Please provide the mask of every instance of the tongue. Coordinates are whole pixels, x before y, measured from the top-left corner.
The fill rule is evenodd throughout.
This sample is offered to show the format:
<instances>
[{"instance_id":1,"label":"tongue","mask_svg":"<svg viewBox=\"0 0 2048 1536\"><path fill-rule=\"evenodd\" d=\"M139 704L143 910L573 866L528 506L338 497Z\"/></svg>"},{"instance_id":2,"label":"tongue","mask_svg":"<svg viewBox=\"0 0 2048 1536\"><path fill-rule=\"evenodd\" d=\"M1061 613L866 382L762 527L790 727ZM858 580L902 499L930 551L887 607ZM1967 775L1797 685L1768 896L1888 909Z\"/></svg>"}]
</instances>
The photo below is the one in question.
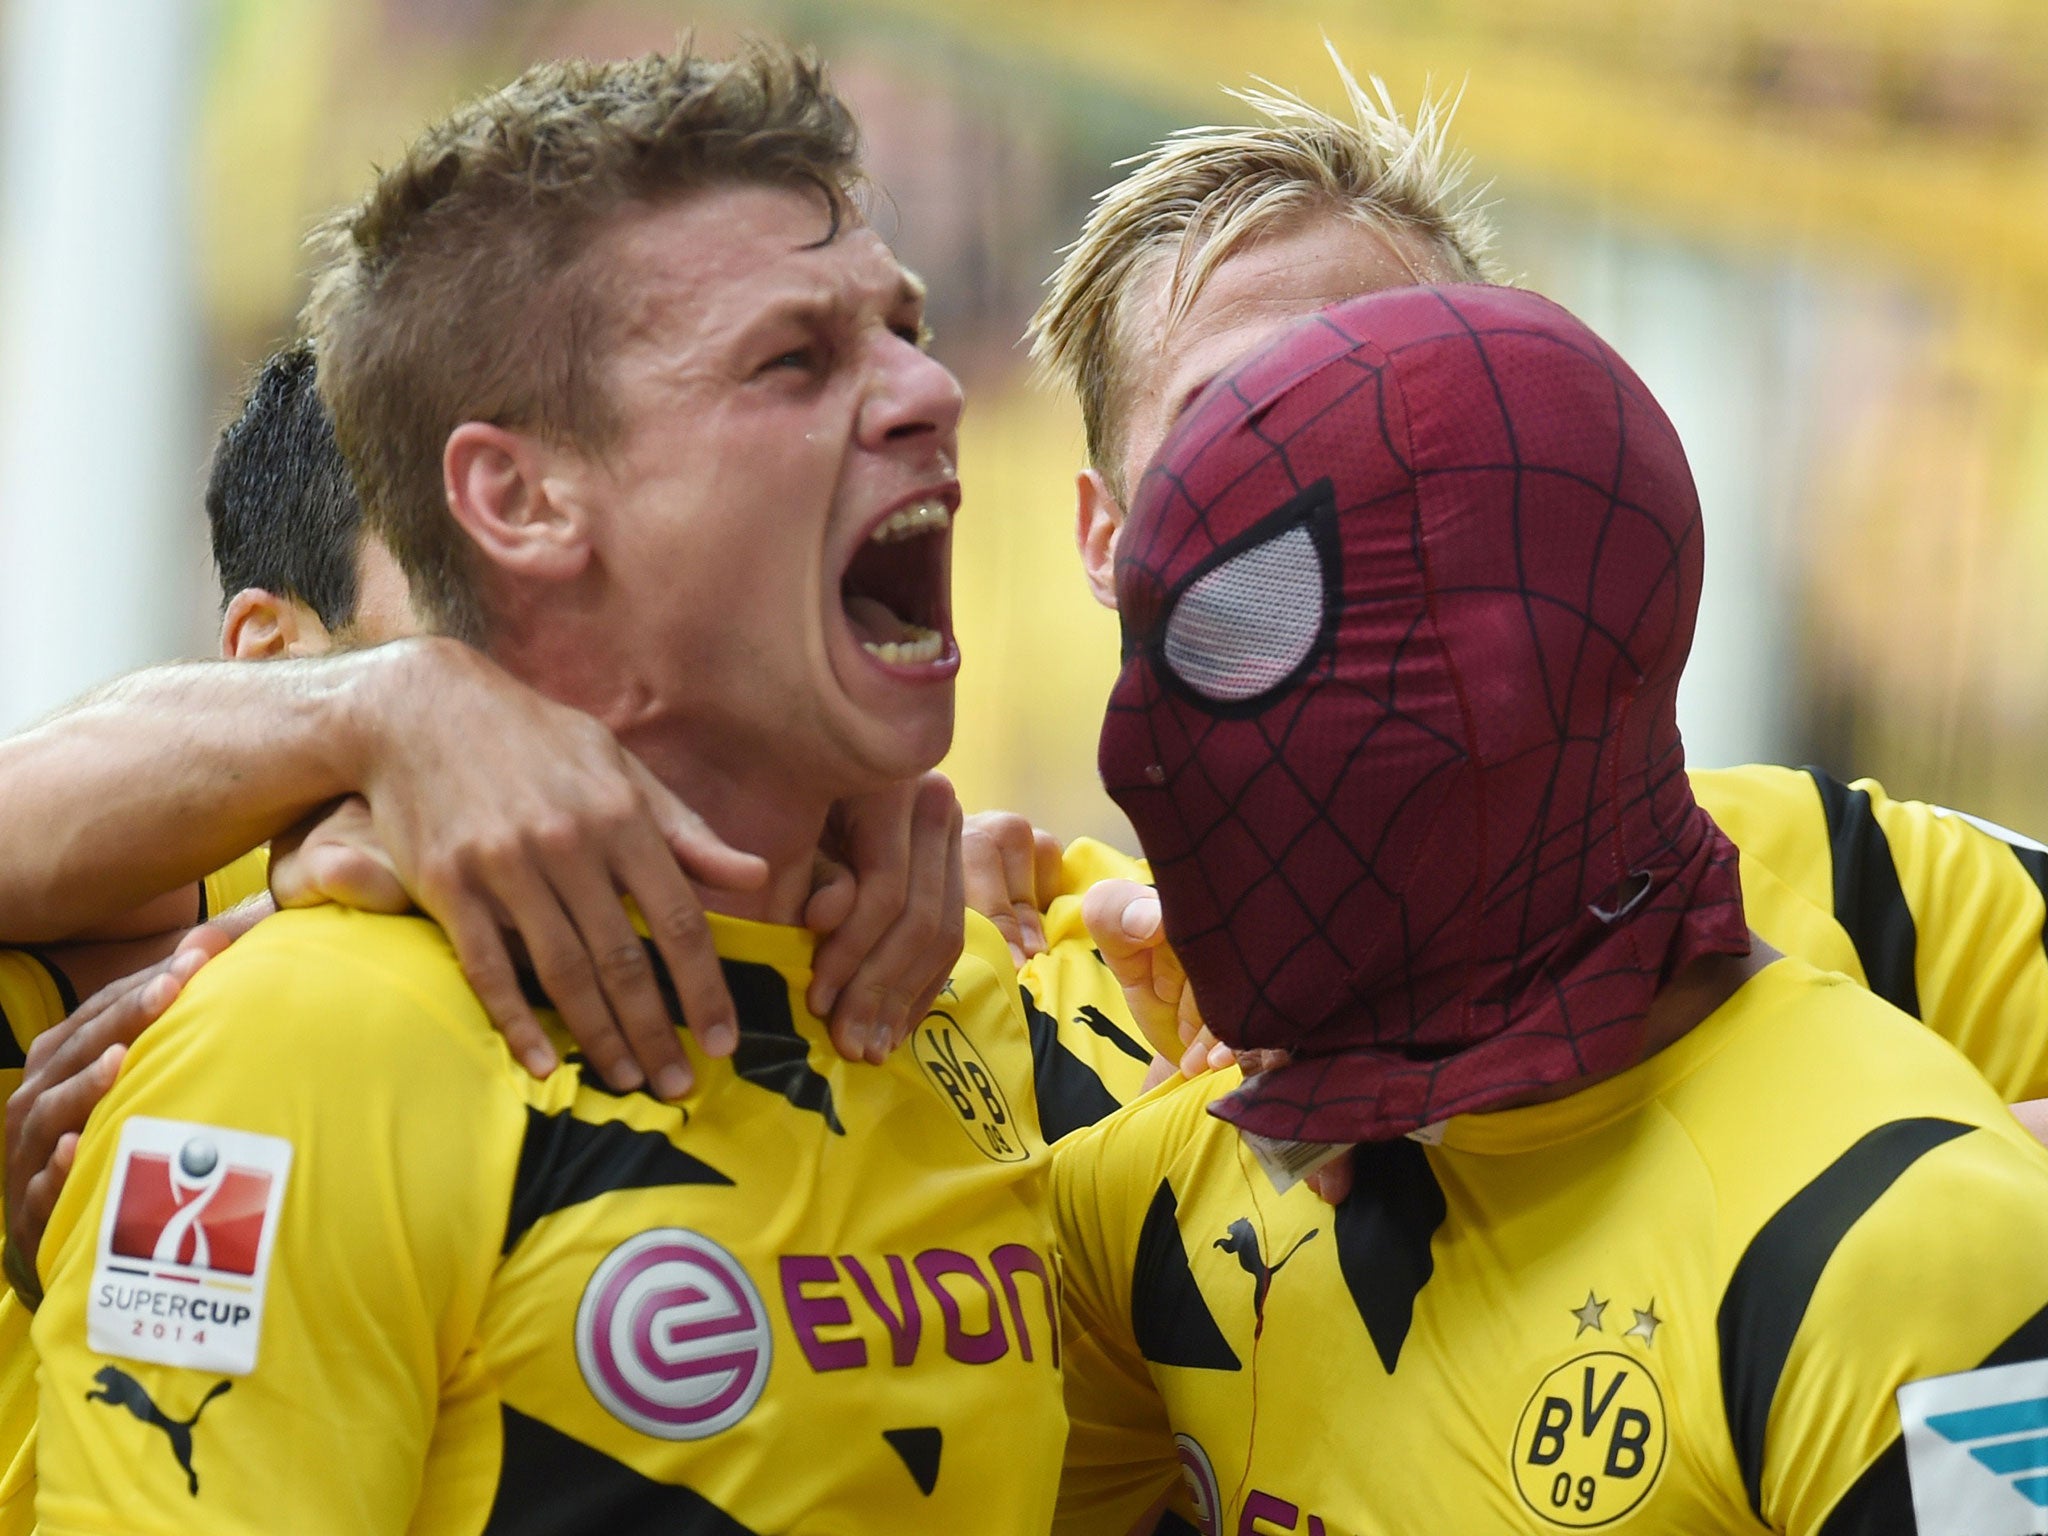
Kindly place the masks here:
<instances>
[{"instance_id":1,"label":"tongue","mask_svg":"<svg viewBox=\"0 0 2048 1536\"><path fill-rule=\"evenodd\" d=\"M877 644L908 641L917 637L917 627L908 624L883 602L865 595L848 593L843 598L844 608L858 639Z\"/></svg>"}]
</instances>

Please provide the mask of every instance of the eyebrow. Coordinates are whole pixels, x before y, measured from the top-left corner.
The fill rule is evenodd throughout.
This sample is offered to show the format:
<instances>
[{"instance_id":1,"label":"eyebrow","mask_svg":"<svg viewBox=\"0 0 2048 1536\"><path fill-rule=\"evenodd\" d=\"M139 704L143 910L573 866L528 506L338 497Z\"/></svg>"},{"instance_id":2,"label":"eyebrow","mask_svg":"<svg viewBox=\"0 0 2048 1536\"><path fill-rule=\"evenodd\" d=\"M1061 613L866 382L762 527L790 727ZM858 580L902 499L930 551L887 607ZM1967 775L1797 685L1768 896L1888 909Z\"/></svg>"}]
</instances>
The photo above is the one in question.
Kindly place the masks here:
<instances>
[{"instance_id":1,"label":"eyebrow","mask_svg":"<svg viewBox=\"0 0 2048 1536\"><path fill-rule=\"evenodd\" d=\"M1183 393L1177 405L1168 419L1167 424L1169 429L1178 422L1191 406L1223 373L1220 369L1205 376Z\"/></svg>"}]
</instances>

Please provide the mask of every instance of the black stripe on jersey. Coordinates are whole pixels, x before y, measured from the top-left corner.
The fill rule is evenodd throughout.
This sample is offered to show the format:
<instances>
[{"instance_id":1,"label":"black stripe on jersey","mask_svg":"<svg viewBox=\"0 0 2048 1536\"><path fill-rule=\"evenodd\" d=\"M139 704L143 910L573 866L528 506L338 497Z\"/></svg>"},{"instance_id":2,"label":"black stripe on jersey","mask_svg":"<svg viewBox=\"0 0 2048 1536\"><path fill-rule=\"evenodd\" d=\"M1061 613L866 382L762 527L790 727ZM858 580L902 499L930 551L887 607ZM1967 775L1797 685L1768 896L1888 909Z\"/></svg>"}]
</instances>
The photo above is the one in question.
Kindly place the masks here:
<instances>
[{"instance_id":1,"label":"black stripe on jersey","mask_svg":"<svg viewBox=\"0 0 2048 1536\"><path fill-rule=\"evenodd\" d=\"M80 1006L81 1000L70 978L63 968L38 951L35 956L50 977L59 994L60 1001L67 1016L77 1011Z\"/></svg>"},{"instance_id":2,"label":"black stripe on jersey","mask_svg":"<svg viewBox=\"0 0 2048 1536\"><path fill-rule=\"evenodd\" d=\"M1038 1007L1029 989L1020 987L1028 1024L1041 1132L1048 1145L1072 1132L1096 1124L1121 1106L1093 1071L1060 1040L1058 1021Z\"/></svg>"},{"instance_id":3,"label":"black stripe on jersey","mask_svg":"<svg viewBox=\"0 0 2048 1536\"><path fill-rule=\"evenodd\" d=\"M2048 901L2048 854L2034 848L2024 848L2011 843L2004 843L2044 897L2044 901ZM2048 919L2044 919L2043 936L2044 950L2048 950Z\"/></svg>"},{"instance_id":4,"label":"black stripe on jersey","mask_svg":"<svg viewBox=\"0 0 2048 1536\"><path fill-rule=\"evenodd\" d=\"M1131 1307L1133 1335L1143 1358L1156 1364L1226 1371L1241 1370L1241 1362L1225 1338L1193 1275L1177 1220L1177 1198L1169 1181L1161 1181L1142 1224L1133 1270Z\"/></svg>"},{"instance_id":5,"label":"black stripe on jersey","mask_svg":"<svg viewBox=\"0 0 2048 1536\"><path fill-rule=\"evenodd\" d=\"M1091 1005L1084 1004L1076 1012L1076 1022L1082 1024L1127 1055L1148 1067L1153 1059L1153 1053L1139 1044L1125 1031L1121 1029L1100 1010Z\"/></svg>"},{"instance_id":6,"label":"black stripe on jersey","mask_svg":"<svg viewBox=\"0 0 2048 1536\"><path fill-rule=\"evenodd\" d=\"M545 1216L617 1190L691 1185L731 1186L731 1177L680 1149L658 1132L638 1130L621 1122L594 1123L577 1119L568 1113L545 1114L529 1106L526 1133L522 1144L501 1252L509 1254L530 1228Z\"/></svg>"},{"instance_id":7,"label":"black stripe on jersey","mask_svg":"<svg viewBox=\"0 0 2048 1536\"><path fill-rule=\"evenodd\" d=\"M1405 1138L1354 1148L1354 1180L1351 1193L1335 1212L1334 1225L1340 1268L1355 1307L1370 1336L1385 1370L1392 1374L1411 1324L1415 1301L1433 1273L1432 1238L1448 1213L1445 1199L1422 1145Z\"/></svg>"},{"instance_id":8,"label":"black stripe on jersey","mask_svg":"<svg viewBox=\"0 0 2048 1536\"><path fill-rule=\"evenodd\" d=\"M740 1039L732 1059L735 1072L743 1080L784 1097L793 1107L819 1114L833 1133L844 1135L827 1079L808 1064L808 1045L796 1030L788 999L787 984L778 970L763 964L724 959L720 966L736 1011ZM651 941L643 940L659 991L675 1025L686 1028L683 1012L665 963ZM518 973L523 995L532 1006L554 1010L555 1006L533 974L523 969ZM594 1072L586 1076L591 1087L608 1092Z\"/></svg>"},{"instance_id":9,"label":"black stripe on jersey","mask_svg":"<svg viewBox=\"0 0 2048 1536\"><path fill-rule=\"evenodd\" d=\"M25 1050L18 1038L14 1023L5 1011L4 1004L0 1004L0 1070L20 1069L25 1068L26 1061Z\"/></svg>"},{"instance_id":10,"label":"black stripe on jersey","mask_svg":"<svg viewBox=\"0 0 2048 1536\"><path fill-rule=\"evenodd\" d=\"M1719 1308L1718 1325L1724 1404L1729 1429L1752 1509L1761 1520L1760 1487L1764 1469L1766 1427L1775 1392L1801 1322L1827 1262L1852 1227L1921 1156L1975 1128L1935 1117L1893 1121L1867 1133L1789 1200L1756 1233L1735 1268Z\"/></svg>"},{"instance_id":11,"label":"black stripe on jersey","mask_svg":"<svg viewBox=\"0 0 2048 1536\"><path fill-rule=\"evenodd\" d=\"M1915 1530L1912 1515L1911 1486L1903 1438L1896 1437L1837 1502L1817 1536L1902 1536ZM2037 1313L1978 1365L1982 1369L2048 1357L2048 1307Z\"/></svg>"},{"instance_id":12,"label":"black stripe on jersey","mask_svg":"<svg viewBox=\"0 0 2048 1536\"><path fill-rule=\"evenodd\" d=\"M759 1536L751 1529L691 1488L657 1482L548 1425L502 1405L503 1453L497 1493L482 1536L625 1536L629 1533L660 1533L664 1536Z\"/></svg>"},{"instance_id":13,"label":"black stripe on jersey","mask_svg":"<svg viewBox=\"0 0 2048 1536\"><path fill-rule=\"evenodd\" d=\"M1806 767L1820 794L1826 818L1832 857L1834 915L1849 934L1871 991L1918 1019L1920 1011L1916 977L1917 931L1914 918L1904 896L1887 838L1873 811L1869 793L1842 784L1819 768Z\"/></svg>"},{"instance_id":14,"label":"black stripe on jersey","mask_svg":"<svg viewBox=\"0 0 2048 1536\"><path fill-rule=\"evenodd\" d=\"M1197 1528L1173 1511L1169 1510L1162 1514L1153 1531L1153 1536L1200 1536Z\"/></svg>"}]
</instances>

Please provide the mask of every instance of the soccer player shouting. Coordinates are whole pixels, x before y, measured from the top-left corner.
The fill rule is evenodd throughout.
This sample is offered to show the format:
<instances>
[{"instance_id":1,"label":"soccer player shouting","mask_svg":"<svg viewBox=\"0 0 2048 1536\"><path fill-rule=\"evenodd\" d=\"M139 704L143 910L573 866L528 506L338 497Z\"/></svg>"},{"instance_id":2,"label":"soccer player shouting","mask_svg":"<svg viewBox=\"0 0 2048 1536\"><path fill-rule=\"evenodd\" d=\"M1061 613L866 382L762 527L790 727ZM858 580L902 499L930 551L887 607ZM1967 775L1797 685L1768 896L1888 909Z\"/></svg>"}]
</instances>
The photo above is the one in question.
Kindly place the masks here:
<instances>
[{"instance_id":1,"label":"soccer player shouting","mask_svg":"<svg viewBox=\"0 0 2048 1536\"><path fill-rule=\"evenodd\" d=\"M1207 1530L1542 1530L1633 1522L1654 1530L1947 1533L2039 1529L2039 1486L2011 1435L2048 1388L2048 1283L2032 1255L2048 1234L2048 1159L1960 1054L1866 991L1771 950L1747 929L1734 849L1691 796L1673 711L1702 571L1698 506L1675 432L1627 366L1554 304L1510 289L1409 288L1343 304L1279 340L1200 394L1142 481L1115 568L1127 657L1102 734L1102 772L1152 860L1171 938L1210 1023L1229 1044L1288 1053L1272 1071L1187 1082L1064 1144L1055 1161L1074 1419L1060 1529L1126 1530L1185 1468ZM1239 1132L1290 1142L1364 1142L1357 1187L1335 1211L1298 1187L1278 1195Z\"/></svg>"},{"instance_id":2,"label":"soccer player shouting","mask_svg":"<svg viewBox=\"0 0 2048 1536\"><path fill-rule=\"evenodd\" d=\"M536 1084L489 1029L441 933L425 921L324 909L272 918L205 970L136 1047L88 1133L43 1247L41 1521L48 1530L843 1530L851 1519L918 1529L1043 1529L1062 1435L1047 1212L1028 1043L1008 959L992 929L974 930L950 995L885 1065L846 1065L802 1007L809 940L795 928L830 804L925 771L948 744L955 659L946 604L958 384L920 349L921 290L852 211L853 127L811 66L765 46L726 66L685 59L545 67L433 129L352 214L315 300L323 383L375 529L405 566L415 607L550 696L593 713L724 838L767 859L767 884L713 924L745 1028L729 1063L695 1057L696 1085L678 1104L609 1091L575 1062Z\"/></svg>"}]
</instances>

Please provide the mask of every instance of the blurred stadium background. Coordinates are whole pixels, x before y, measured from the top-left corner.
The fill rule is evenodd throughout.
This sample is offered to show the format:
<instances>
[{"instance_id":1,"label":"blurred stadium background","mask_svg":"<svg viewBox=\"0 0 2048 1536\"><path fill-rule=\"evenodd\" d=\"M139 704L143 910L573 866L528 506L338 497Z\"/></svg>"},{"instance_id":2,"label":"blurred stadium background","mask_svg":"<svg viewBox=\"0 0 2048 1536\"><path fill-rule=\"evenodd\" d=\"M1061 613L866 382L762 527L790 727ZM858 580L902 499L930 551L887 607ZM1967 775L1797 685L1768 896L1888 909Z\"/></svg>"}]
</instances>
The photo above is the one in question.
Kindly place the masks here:
<instances>
[{"instance_id":1,"label":"blurred stadium background","mask_svg":"<svg viewBox=\"0 0 2048 1536\"><path fill-rule=\"evenodd\" d=\"M713 50L749 28L815 41L862 112L898 248L933 281L937 348L969 387L957 600L966 663L954 774L968 807L1012 806L1067 834L1120 831L1093 778L1094 733L1115 660L1114 624L1086 598L1068 540L1080 431L1070 403L1035 388L1018 338L1044 279L1116 162L1182 123L1234 119L1218 88L1260 74L1326 103L1336 96L1322 34L1411 109L1426 88L1464 91L1455 136L1490 181L1510 270L1579 311L1633 361L1676 418L1700 480L1710 537L1707 606L1682 711L1695 762L1814 761L2040 832L2048 821L2048 438L2048 13L2034 0L924 0L6 0L0 21L0 730L12 729L105 675L154 659L211 652L214 606L198 496L211 437L251 367L286 333L304 288L301 232L446 103L543 55L665 47L689 27Z\"/></svg>"}]
</instances>

